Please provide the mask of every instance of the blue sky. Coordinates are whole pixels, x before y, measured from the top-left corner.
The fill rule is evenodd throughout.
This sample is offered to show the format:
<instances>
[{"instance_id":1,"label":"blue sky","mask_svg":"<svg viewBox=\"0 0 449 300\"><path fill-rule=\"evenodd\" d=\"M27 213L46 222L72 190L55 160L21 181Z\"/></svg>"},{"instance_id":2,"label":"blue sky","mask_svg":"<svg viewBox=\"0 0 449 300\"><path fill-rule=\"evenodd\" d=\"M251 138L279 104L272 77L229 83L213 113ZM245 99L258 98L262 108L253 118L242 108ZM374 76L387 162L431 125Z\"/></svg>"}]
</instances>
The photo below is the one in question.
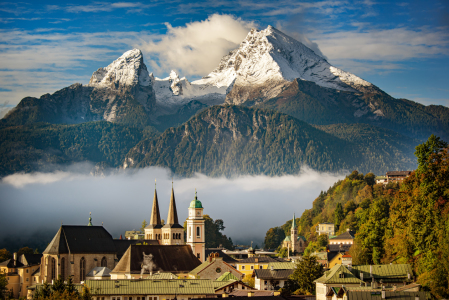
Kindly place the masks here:
<instances>
[{"instance_id":1,"label":"blue sky","mask_svg":"<svg viewBox=\"0 0 449 300\"><path fill-rule=\"evenodd\" d=\"M332 1L247 0L237 1L154 1L146 2L53 1L19 2L4 2L0 4L0 107L14 106L25 96L38 97L46 93L50 93L76 82L87 84L94 71L109 64L113 60L129 49L138 48L143 51L148 69L158 77L164 77L173 69L190 80L205 76L217 66L221 57L237 46L252 26L262 30L269 24L296 38L327 58L330 63L342 69L353 73L376 85L394 97L410 99L425 104L438 104L449 106L449 0L423 1Z\"/></svg>"}]
</instances>

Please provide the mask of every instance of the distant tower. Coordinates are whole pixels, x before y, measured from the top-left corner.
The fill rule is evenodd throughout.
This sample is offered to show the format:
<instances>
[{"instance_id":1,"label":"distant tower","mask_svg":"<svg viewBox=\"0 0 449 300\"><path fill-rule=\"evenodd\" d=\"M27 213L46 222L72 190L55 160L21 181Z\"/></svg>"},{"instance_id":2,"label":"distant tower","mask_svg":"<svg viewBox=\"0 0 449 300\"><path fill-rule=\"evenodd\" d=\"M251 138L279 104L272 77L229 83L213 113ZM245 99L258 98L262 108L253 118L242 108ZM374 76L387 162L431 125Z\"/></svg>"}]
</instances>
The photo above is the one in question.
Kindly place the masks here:
<instances>
[{"instance_id":1,"label":"distant tower","mask_svg":"<svg viewBox=\"0 0 449 300\"><path fill-rule=\"evenodd\" d=\"M205 220L203 217L203 208L201 202L197 198L197 193L195 190L195 197L193 201L191 201L189 208L189 216L187 220L187 244L191 246L193 252L198 258L202 262L206 261L205 260Z\"/></svg>"},{"instance_id":2,"label":"distant tower","mask_svg":"<svg viewBox=\"0 0 449 300\"><path fill-rule=\"evenodd\" d=\"M151 217L149 225L144 229L145 231L145 239L162 240L162 227L159 209L158 200L156 189L156 184L155 186L154 197L153 201Z\"/></svg>"},{"instance_id":3,"label":"distant tower","mask_svg":"<svg viewBox=\"0 0 449 300\"><path fill-rule=\"evenodd\" d=\"M92 224L92 220L91 213L90 211L89 222L87 226L94 226Z\"/></svg>"},{"instance_id":4,"label":"distant tower","mask_svg":"<svg viewBox=\"0 0 449 300\"><path fill-rule=\"evenodd\" d=\"M299 245L296 244L298 244L297 229L295 214L294 214L292 222L291 233L291 237L292 251L293 253L298 252L299 252Z\"/></svg>"},{"instance_id":5,"label":"distant tower","mask_svg":"<svg viewBox=\"0 0 449 300\"><path fill-rule=\"evenodd\" d=\"M184 227L179 224L176 206L173 185L172 181L172 186L170 204L166 224L162 228L162 244L167 245L184 245Z\"/></svg>"}]
</instances>

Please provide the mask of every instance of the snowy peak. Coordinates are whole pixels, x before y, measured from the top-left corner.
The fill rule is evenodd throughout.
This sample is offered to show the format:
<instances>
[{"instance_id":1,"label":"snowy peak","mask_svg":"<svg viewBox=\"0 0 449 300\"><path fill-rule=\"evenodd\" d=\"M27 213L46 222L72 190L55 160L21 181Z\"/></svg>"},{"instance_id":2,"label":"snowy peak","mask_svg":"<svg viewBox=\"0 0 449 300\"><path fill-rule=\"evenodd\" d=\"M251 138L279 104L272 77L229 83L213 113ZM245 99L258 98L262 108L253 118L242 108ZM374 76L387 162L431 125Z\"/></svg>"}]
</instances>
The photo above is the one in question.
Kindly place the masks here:
<instances>
[{"instance_id":1,"label":"snowy peak","mask_svg":"<svg viewBox=\"0 0 449 300\"><path fill-rule=\"evenodd\" d=\"M98 87L108 87L117 88L120 86L133 86L139 84L142 86L151 86L152 80L149 75L146 67L143 61L143 57L142 52L138 49L134 49L126 52L108 66L104 68L101 68L94 72L89 82L89 86Z\"/></svg>"},{"instance_id":2,"label":"snowy peak","mask_svg":"<svg viewBox=\"0 0 449 300\"><path fill-rule=\"evenodd\" d=\"M237 50L232 51L221 60L218 67L206 77L193 83L212 85L218 87L228 87L234 82L239 86L263 85L269 82L275 82L292 81L297 78L314 82L321 86L335 89L352 91L357 90L359 86L371 86L371 84L354 75L331 66L327 61L305 45L269 25L265 30L252 29Z\"/></svg>"}]
</instances>

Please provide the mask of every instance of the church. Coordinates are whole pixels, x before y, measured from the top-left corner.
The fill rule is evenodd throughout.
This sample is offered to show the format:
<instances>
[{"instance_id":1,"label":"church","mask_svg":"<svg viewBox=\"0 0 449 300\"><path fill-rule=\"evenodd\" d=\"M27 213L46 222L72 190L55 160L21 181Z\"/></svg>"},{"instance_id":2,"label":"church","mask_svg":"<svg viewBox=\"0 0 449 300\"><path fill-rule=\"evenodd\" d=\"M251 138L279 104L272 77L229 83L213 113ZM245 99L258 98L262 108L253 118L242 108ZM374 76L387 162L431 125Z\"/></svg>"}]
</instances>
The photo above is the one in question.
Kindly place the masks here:
<instances>
[{"instance_id":1,"label":"church","mask_svg":"<svg viewBox=\"0 0 449 300\"><path fill-rule=\"evenodd\" d=\"M283 241L282 246L284 248L289 248L292 253L303 253L306 247L306 241L305 237L301 236L298 236L297 231L297 226L296 221L295 214L294 214L292 222L291 233L291 235L286 237Z\"/></svg>"},{"instance_id":2,"label":"church","mask_svg":"<svg viewBox=\"0 0 449 300\"><path fill-rule=\"evenodd\" d=\"M167 222L163 225L161 220L156 187L155 188L150 222L145 229L145 239L150 240L157 240L162 245L190 245L194 254L201 262L205 262L205 220L203 217L203 209L202 204L197 198L197 193L195 190L195 198L191 202L189 208L189 215L187 221L187 243L185 242L184 231L184 227L179 224L173 185L173 182L172 185L171 194Z\"/></svg>"}]
</instances>

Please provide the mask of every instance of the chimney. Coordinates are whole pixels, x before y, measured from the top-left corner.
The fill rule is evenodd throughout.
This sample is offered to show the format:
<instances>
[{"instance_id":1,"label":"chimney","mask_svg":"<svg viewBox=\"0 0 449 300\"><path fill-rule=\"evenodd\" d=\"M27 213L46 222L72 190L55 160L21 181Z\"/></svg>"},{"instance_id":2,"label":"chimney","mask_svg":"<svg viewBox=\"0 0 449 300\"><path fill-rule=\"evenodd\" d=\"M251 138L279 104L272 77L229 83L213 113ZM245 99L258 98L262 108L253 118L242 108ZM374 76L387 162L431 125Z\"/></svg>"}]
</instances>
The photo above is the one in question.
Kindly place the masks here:
<instances>
[{"instance_id":1,"label":"chimney","mask_svg":"<svg viewBox=\"0 0 449 300\"><path fill-rule=\"evenodd\" d=\"M14 263L14 267L16 267L17 263L17 252L14 252L13 254L13 258L14 262L12 263Z\"/></svg>"},{"instance_id":2,"label":"chimney","mask_svg":"<svg viewBox=\"0 0 449 300\"><path fill-rule=\"evenodd\" d=\"M372 265L370 265L370 277L373 277L372 272Z\"/></svg>"},{"instance_id":3,"label":"chimney","mask_svg":"<svg viewBox=\"0 0 449 300\"><path fill-rule=\"evenodd\" d=\"M254 297L254 292L253 291L249 291L248 293L248 297Z\"/></svg>"},{"instance_id":4,"label":"chimney","mask_svg":"<svg viewBox=\"0 0 449 300\"><path fill-rule=\"evenodd\" d=\"M393 291L396 291L397 287L396 285L393 285Z\"/></svg>"},{"instance_id":5,"label":"chimney","mask_svg":"<svg viewBox=\"0 0 449 300\"><path fill-rule=\"evenodd\" d=\"M272 267L271 265L271 271L275 270L274 269L273 265Z\"/></svg>"},{"instance_id":6,"label":"chimney","mask_svg":"<svg viewBox=\"0 0 449 300\"><path fill-rule=\"evenodd\" d=\"M386 295L384 294L386 294L385 290L382 290L381 295L382 295L382 299L385 299Z\"/></svg>"},{"instance_id":7,"label":"chimney","mask_svg":"<svg viewBox=\"0 0 449 300\"><path fill-rule=\"evenodd\" d=\"M258 263L259 262L259 258L256 257L255 259L255 263Z\"/></svg>"},{"instance_id":8,"label":"chimney","mask_svg":"<svg viewBox=\"0 0 449 300\"><path fill-rule=\"evenodd\" d=\"M210 255L209 256L209 262L212 262L213 258L212 257L213 254L212 254Z\"/></svg>"},{"instance_id":9,"label":"chimney","mask_svg":"<svg viewBox=\"0 0 449 300\"><path fill-rule=\"evenodd\" d=\"M364 278L363 273L361 270L360 275L360 280L364 281L363 280L363 276Z\"/></svg>"},{"instance_id":10,"label":"chimney","mask_svg":"<svg viewBox=\"0 0 449 300\"><path fill-rule=\"evenodd\" d=\"M407 273L408 279L411 279L411 274L409 272Z\"/></svg>"}]
</instances>

